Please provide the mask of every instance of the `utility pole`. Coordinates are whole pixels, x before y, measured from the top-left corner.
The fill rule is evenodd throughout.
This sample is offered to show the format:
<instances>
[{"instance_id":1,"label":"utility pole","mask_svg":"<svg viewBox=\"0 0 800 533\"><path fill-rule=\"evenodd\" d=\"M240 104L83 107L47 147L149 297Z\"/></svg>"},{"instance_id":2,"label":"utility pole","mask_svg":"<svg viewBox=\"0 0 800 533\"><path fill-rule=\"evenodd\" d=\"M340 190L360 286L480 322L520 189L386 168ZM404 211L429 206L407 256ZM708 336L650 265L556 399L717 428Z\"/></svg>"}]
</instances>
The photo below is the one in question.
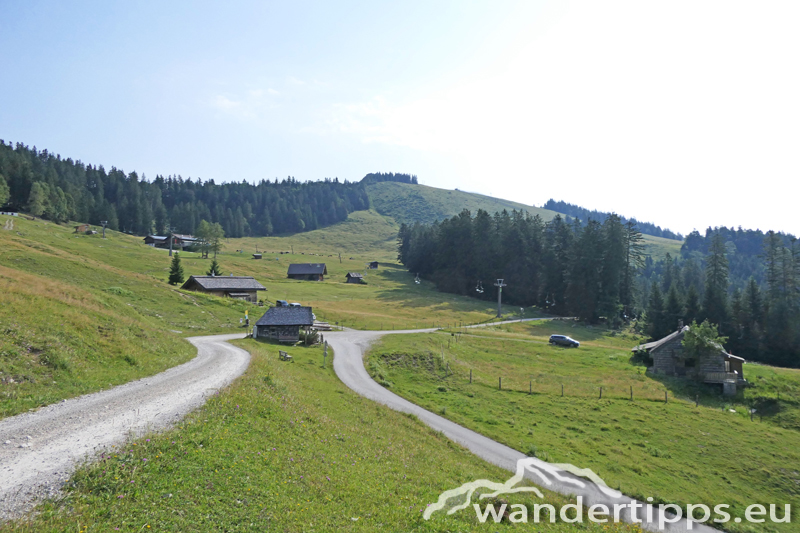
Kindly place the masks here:
<instances>
[{"instance_id":1,"label":"utility pole","mask_svg":"<svg viewBox=\"0 0 800 533\"><path fill-rule=\"evenodd\" d=\"M498 279L494 285L498 288L498 301L497 318L502 318L502 288L508 285L504 283L504 279Z\"/></svg>"},{"instance_id":2,"label":"utility pole","mask_svg":"<svg viewBox=\"0 0 800 533\"><path fill-rule=\"evenodd\" d=\"M173 236L171 227L168 228L169 248L169 256L172 257L173 253Z\"/></svg>"},{"instance_id":3,"label":"utility pole","mask_svg":"<svg viewBox=\"0 0 800 533\"><path fill-rule=\"evenodd\" d=\"M102 238L105 239L105 230L108 223L109 222L105 220L100 222L103 228Z\"/></svg>"}]
</instances>

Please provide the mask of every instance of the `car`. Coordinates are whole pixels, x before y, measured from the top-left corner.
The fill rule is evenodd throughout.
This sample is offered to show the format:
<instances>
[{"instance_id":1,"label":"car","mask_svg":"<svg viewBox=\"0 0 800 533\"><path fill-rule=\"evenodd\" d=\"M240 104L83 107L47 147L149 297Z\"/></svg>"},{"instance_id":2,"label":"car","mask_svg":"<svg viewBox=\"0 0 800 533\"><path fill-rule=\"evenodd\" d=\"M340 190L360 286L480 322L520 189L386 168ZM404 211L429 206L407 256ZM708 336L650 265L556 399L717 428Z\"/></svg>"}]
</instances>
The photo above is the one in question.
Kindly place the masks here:
<instances>
[{"instance_id":1,"label":"car","mask_svg":"<svg viewBox=\"0 0 800 533\"><path fill-rule=\"evenodd\" d=\"M289 303L285 300L276 300L275 308L276 307L288 307L289 305Z\"/></svg>"},{"instance_id":2,"label":"car","mask_svg":"<svg viewBox=\"0 0 800 533\"><path fill-rule=\"evenodd\" d=\"M576 348L580 346L580 343L568 336L562 335L551 335L549 339L549 344L570 347L574 347Z\"/></svg>"},{"instance_id":3,"label":"car","mask_svg":"<svg viewBox=\"0 0 800 533\"><path fill-rule=\"evenodd\" d=\"M294 302L287 305L290 307L302 307L302 305L300 303Z\"/></svg>"}]
</instances>

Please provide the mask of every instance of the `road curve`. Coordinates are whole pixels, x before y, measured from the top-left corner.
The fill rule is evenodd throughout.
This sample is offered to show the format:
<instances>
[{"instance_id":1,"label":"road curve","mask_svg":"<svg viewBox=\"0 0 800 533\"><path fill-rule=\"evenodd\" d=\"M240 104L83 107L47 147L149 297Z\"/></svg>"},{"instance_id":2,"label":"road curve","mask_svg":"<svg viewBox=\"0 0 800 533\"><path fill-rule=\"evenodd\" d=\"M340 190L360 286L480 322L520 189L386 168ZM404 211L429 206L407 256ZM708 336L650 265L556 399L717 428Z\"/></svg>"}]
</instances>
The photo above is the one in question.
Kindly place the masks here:
<instances>
[{"instance_id":1,"label":"road curve","mask_svg":"<svg viewBox=\"0 0 800 533\"><path fill-rule=\"evenodd\" d=\"M31 412L0 420L0 521L18 516L31 508L41 498L57 493L79 462L112 445L123 442L132 435L139 435L149 430L168 427L205 402L207 398L242 374L249 364L250 354L225 342L245 335L236 334L188 338L198 348L198 355L190 361L161 373L100 392L71 399Z\"/></svg>"},{"instance_id":2,"label":"road curve","mask_svg":"<svg viewBox=\"0 0 800 533\"><path fill-rule=\"evenodd\" d=\"M360 395L398 411L415 415L423 422L487 461L511 472L516 472L518 460L525 458L525 454L497 442L424 409L391 392L374 381L367 372L363 363L364 355L372 343L384 335L393 334L424 333L435 331L434 329L421 330L389 331L363 331L349 330L328 333L324 335L334 352L333 366L337 375L345 385ZM526 472L526 478L543 488L567 495L583 496L584 505L604 504L613 511L614 505L636 503L642 506L637 513L638 519L646 518L646 504L624 495L620 498L609 496L592 483L582 479L583 489L574 484L549 477L550 484L545 483L530 472ZM653 521L641 524L645 529L656 531L683 532L688 531L690 526L685 520L668 525L662 530L658 530L659 510L651 507ZM690 531L708 533L720 531L694 522ZM629 506L619 516L626 522L633 521ZM536 462L552 470L553 466L541 461ZM574 476L562 472L565 478L578 479ZM501 483L506 480L493 480Z\"/></svg>"}]
</instances>

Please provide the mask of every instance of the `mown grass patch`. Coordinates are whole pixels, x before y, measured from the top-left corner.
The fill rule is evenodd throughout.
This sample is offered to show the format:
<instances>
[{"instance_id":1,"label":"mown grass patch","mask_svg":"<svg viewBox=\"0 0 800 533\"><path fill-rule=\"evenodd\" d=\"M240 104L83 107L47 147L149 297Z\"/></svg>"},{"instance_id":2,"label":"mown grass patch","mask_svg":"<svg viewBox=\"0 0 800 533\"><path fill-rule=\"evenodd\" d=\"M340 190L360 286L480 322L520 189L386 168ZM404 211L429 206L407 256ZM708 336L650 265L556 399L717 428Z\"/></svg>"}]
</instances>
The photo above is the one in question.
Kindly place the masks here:
<instances>
[{"instance_id":1,"label":"mown grass patch","mask_svg":"<svg viewBox=\"0 0 800 533\"><path fill-rule=\"evenodd\" d=\"M730 400L708 391L698 398L701 406L695 408L694 395L676 395L678 383L652 379L641 367L630 364L630 351L618 346L620 336L593 329L552 324L500 326L501 332L484 331L458 336L445 333L407 336L388 336L372 348L367 359L367 370L392 384L392 391L430 410L523 452L535 449L536 456L592 469L612 486L634 496L678 503L730 504L734 515L742 517L745 507L753 503L800 504L800 451L796 447L800 433L771 418L751 421L747 410L748 396ZM796 373L773 368L769 383L783 391L782 402L796 402L797 397L789 397ZM549 346L544 339L556 328L582 341L579 350ZM514 329L528 328L538 336L524 338ZM776 531L793 531L796 525L771 526ZM747 530L731 524L732 530Z\"/></svg>"},{"instance_id":2,"label":"mown grass patch","mask_svg":"<svg viewBox=\"0 0 800 533\"><path fill-rule=\"evenodd\" d=\"M245 374L173 430L145 436L102 454L98 462L81 467L72 478L66 498L41 505L32 517L3 525L4 532L81 531L268 531L495 531L498 524L479 524L472 509L449 516L437 512L429 522L422 519L422 511L444 491L479 478L505 481L511 474L485 463L415 419L355 395L336 378L330 363L323 369L321 348L287 348L294 362L278 361L277 346L245 339L236 343L252 352L254 358ZM539 525L537 531L608 531L598 525L579 526L559 522ZM520 494L505 497L511 503L543 503L533 496ZM548 493L545 500L557 507L572 500ZM611 526L611 531L640 531L636 526Z\"/></svg>"}]
</instances>

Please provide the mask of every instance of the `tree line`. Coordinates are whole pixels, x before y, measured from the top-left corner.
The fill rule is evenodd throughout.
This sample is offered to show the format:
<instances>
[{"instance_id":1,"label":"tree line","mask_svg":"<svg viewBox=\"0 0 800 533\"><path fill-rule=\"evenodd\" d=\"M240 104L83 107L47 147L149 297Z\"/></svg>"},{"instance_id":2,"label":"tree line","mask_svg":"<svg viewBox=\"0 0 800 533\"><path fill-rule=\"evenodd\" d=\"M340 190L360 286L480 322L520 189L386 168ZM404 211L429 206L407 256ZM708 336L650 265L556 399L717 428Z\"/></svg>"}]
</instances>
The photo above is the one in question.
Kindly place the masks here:
<instances>
[{"instance_id":1,"label":"tree line","mask_svg":"<svg viewBox=\"0 0 800 533\"><path fill-rule=\"evenodd\" d=\"M0 200L11 209L28 210L33 214L59 223L74 220L96 224L106 219L111 229L142 235L154 232L163 235L171 228L176 233L194 234L202 220L220 224L228 237L261 236L312 230L345 220L350 212L369 209L369 200L363 184L329 179L313 182L300 182L291 177L280 181L263 180L255 184L236 182L217 184L212 180L207 181L184 179L180 176L157 176L152 182L134 172L127 173L113 167L107 172L103 166L90 165L18 143L14 145L0 141Z\"/></svg>"},{"instance_id":2,"label":"tree line","mask_svg":"<svg viewBox=\"0 0 800 533\"><path fill-rule=\"evenodd\" d=\"M572 217L577 218L585 222L591 219L602 221L609 217L610 213L587 209L579 206L561 201L557 201L550 199L541 207ZM644 234L676 240L683 240L683 236L668 229L662 229L661 227L649 222L641 222L635 219L628 219L625 217L620 217L623 223L632 222L636 224L640 231Z\"/></svg>"},{"instance_id":3,"label":"tree line","mask_svg":"<svg viewBox=\"0 0 800 533\"><path fill-rule=\"evenodd\" d=\"M416 175L413 175L401 173L383 173L380 172L376 173L368 173L360 182L366 184L370 183L385 182L389 181L394 182L413 184L418 184L418 179Z\"/></svg>"},{"instance_id":4,"label":"tree line","mask_svg":"<svg viewBox=\"0 0 800 533\"><path fill-rule=\"evenodd\" d=\"M398 259L413 273L430 280L442 291L490 299L496 294L491 285L500 277L509 285L503 295L506 302L522 306L537 305L556 314L577 316L587 322L597 322L602 318L617 326L636 311L636 273L645 260L642 235L632 221L625 223L614 213L601 222L591 219L584 224L577 219L567 221L559 215L546 224L541 218L522 211L503 211L492 216L482 209L473 217L467 209L458 215L430 225L401 225L398 236ZM482 285L486 287L483 293L479 292Z\"/></svg>"},{"instance_id":5,"label":"tree line","mask_svg":"<svg viewBox=\"0 0 800 533\"><path fill-rule=\"evenodd\" d=\"M731 352L749 359L784 366L800 367L800 243L792 236L770 231L766 233L756 230L729 229L723 228L708 229L705 236L693 231L683 244L680 257L667 256L658 262L647 260L640 276L641 302L646 311L644 317L645 331L653 339L660 338L676 329L679 323L706 320L718 326L720 333L728 338L726 346Z\"/></svg>"}]
</instances>

